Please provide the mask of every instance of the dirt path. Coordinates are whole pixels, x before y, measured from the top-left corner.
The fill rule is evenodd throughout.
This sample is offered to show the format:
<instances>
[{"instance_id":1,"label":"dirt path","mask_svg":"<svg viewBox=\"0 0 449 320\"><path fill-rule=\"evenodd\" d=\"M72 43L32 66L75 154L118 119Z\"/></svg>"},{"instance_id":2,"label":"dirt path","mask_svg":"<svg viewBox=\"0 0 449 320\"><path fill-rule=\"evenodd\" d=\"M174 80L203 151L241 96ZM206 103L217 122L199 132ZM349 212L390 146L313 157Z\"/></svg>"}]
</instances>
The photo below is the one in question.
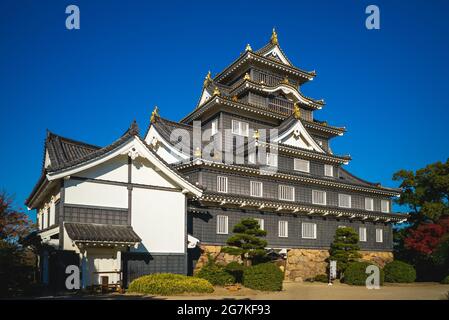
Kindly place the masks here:
<instances>
[{"instance_id":1,"label":"dirt path","mask_svg":"<svg viewBox=\"0 0 449 320\"><path fill-rule=\"evenodd\" d=\"M262 299L275 300L279 299L294 300L349 300L353 299L360 300L443 300L449 292L449 285L443 285L436 283L393 284L388 284L382 287L378 290L369 290L364 287L350 286L342 284L335 284L332 286L320 283L285 283L283 292L269 293L256 291L247 289L243 289L236 293L231 293L225 289L221 288L217 288L213 294L207 295L197 295L162 297L156 297L162 299L172 299L176 300L183 299L201 300L216 299L246 299L257 300Z\"/></svg>"}]
</instances>

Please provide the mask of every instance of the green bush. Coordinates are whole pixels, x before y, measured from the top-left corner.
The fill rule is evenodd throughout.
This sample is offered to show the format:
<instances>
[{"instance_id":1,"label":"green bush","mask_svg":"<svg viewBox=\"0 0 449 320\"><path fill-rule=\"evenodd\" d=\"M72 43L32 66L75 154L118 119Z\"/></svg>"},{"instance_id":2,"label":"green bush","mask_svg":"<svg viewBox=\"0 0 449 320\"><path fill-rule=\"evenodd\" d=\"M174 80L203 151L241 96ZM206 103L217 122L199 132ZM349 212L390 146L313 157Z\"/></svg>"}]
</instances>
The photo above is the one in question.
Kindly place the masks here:
<instances>
[{"instance_id":1,"label":"green bush","mask_svg":"<svg viewBox=\"0 0 449 320\"><path fill-rule=\"evenodd\" d=\"M231 262L224 267L225 271L233 276L235 280L235 282L240 283L242 283L243 278L243 274L246 267L241 264L240 264L237 262Z\"/></svg>"},{"instance_id":2,"label":"green bush","mask_svg":"<svg viewBox=\"0 0 449 320\"><path fill-rule=\"evenodd\" d=\"M249 267L245 268L243 275L243 286L253 289L265 291L278 291L282 290L282 284L284 276L283 272L275 264L271 263L262 263Z\"/></svg>"},{"instance_id":3,"label":"green bush","mask_svg":"<svg viewBox=\"0 0 449 320\"><path fill-rule=\"evenodd\" d=\"M176 274L161 273L159 274L152 274L143 276L136 279L131 282L128 289L128 292L133 292L146 294L171 295L185 293L210 293L214 291L213 286L207 280Z\"/></svg>"},{"instance_id":4,"label":"green bush","mask_svg":"<svg viewBox=\"0 0 449 320\"><path fill-rule=\"evenodd\" d=\"M330 283L329 282L329 276L325 274L321 274L316 276L312 279L316 282Z\"/></svg>"},{"instance_id":5,"label":"green bush","mask_svg":"<svg viewBox=\"0 0 449 320\"><path fill-rule=\"evenodd\" d=\"M344 274L342 281L343 282L350 285L365 285L367 277L370 275L366 273L366 268L373 264L368 262L351 262L347 267ZM380 284L382 285L384 281L384 273L382 269L380 269Z\"/></svg>"},{"instance_id":6,"label":"green bush","mask_svg":"<svg viewBox=\"0 0 449 320\"><path fill-rule=\"evenodd\" d=\"M224 268L213 263L208 263L200 269L198 273L195 276L199 278L206 279L213 285L223 286L235 283L237 281L232 274L226 272Z\"/></svg>"},{"instance_id":7,"label":"green bush","mask_svg":"<svg viewBox=\"0 0 449 320\"><path fill-rule=\"evenodd\" d=\"M441 284L449 284L449 275L445 277L441 282Z\"/></svg>"},{"instance_id":8,"label":"green bush","mask_svg":"<svg viewBox=\"0 0 449 320\"><path fill-rule=\"evenodd\" d=\"M386 265L384 269L385 275L385 282L396 283L413 283L416 279L416 272L415 268L411 265L401 261L396 260L391 262Z\"/></svg>"}]
</instances>

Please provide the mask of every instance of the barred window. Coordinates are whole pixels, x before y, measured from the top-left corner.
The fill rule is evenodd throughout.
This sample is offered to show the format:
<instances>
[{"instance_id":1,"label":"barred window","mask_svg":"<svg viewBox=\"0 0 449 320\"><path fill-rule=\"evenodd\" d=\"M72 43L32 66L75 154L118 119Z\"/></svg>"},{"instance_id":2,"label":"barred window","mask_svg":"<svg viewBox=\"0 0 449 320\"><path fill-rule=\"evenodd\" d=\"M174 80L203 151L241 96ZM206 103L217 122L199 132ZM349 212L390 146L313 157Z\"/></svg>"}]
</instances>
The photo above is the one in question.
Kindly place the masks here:
<instances>
[{"instance_id":1,"label":"barred window","mask_svg":"<svg viewBox=\"0 0 449 320\"><path fill-rule=\"evenodd\" d=\"M250 181L250 196L257 197L262 197L263 193L263 186L262 182L256 181Z\"/></svg>"},{"instance_id":2,"label":"barred window","mask_svg":"<svg viewBox=\"0 0 449 320\"><path fill-rule=\"evenodd\" d=\"M249 132L249 124L246 122L236 120L232 120L232 133L235 134L244 136L248 136Z\"/></svg>"},{"instance_id":3,"label":"barred window","mask_svg":"<svg viewBox=\"0 0 449 320\"><path fill-rule=\"evenodd\" d=\"M390 211L389 208L389 201L387 200L381 200L381 212L386 213L388 213Z\"/></svg>"},{"instance_id":4,"label":"barred window","mask_svg":"<svg viewBox=\"0 0 449 320\"><path fill-rule=\"evenodd\" d=\"M325 176L332 177L333 177L333 167L334 166L330 165L325 164L324 166L324 170Z\"/></svg>"},{"instance_id":5,"label":"barred window","mask_svg":"<svg viewBox=\"0 0 449 320\"><path fill-rule=\"evenodd\" d=\"M217 215L217 234L228 234L228 216L221 215Z\"/></svg>"},{"instance_id":6,"label":"barred window","mask_svg":"<svg viewBox=\"0 0 449 320\"><path fill-rule=\"evenodd\" d=\"M374 210L374 206L373 204L374 200L371 198L365 198L365 210L372 211Z\"/></svg>"},{"instance_id":7,"label":"barred window","mask_svg":"<svg viewBox=\"0 0 449 320\"><path fill-rule=\"evenodd\" d=\"M367 240L367 231L366 227L359 227L359 241L364 242L368 241Z\"/></svg>"},{"instance_id":8,"label":"barred window","mask_svg":"<svg viewBox=\"0 0 449 320\"><path fill-rule=\"evenodd\" d=\"M349 195L343 194L339 194L339 207L347 208L351 208L351 196Z\"/></svg>"},{"instance_id":9,"label":"barred window","mask_svg":"<svg viewBox=\"0 0 449 320\"><path fill-rule=\"evenodd\" d=\"M324 191L316 190L312 190L312 202L313 204L326 205L326 192Z\"/></svg>"},{"instance_id":10,"label":"barred window","mask_svg":"<svg viewBox=\"0 0 449 320\"><path fill-rule=\"evenodd\" d=\"M380 243L383 242L383 229L377 228L376 231L376 242Z\"/></svg>"},{"instance_id":11,"label":"barred window","mask_svg":"<svg viewBox=\"0 0 449 320\"><path fill-rule=\"evenodd\" d=\"M279 221L279 232L278 230L279 237L288 237L288 221L281 221L283 220Z\"/></svg>"},{"instance_id":12,"label":"barred window","mask_svg":"<svg viewBox=\"0 0 449 320\"><path fill-rule=\"evenodd\" d=\"M310 172L310 162L306 160L300 159L294 159L294 170L299 171L306 172Z\"/></svg>"},{"instance_id":13,"label":"barred window","mask_svg":"<svg viewBox=\"0 0 449 320\"><path fill-rule=\"evenodd\" d=\"M259 224L259 228L262 230L264 230L264 219L259 218L255 218L255 219L258 223Z\"/></svg>"},{"instance_id":14,"label":"barred window","mask_svg":"<svg viewBox=\"0 0 449 320\"><path fill-rule=\"evenodd\" d=\"M302 225L302 238L307 239L316 239L317 230L317 226L316 223L303 222Z\"/></svg>"},{"instance_id":15,"label":"barred window","mask_svg":"<svg viewBox=\"0 0 449 320\"><path fill-rule=\"evenodd\" d=\"M217 192L226 193L228 192L228 181L227 177L221 176L217 176Z\"/></svg>"},{"instance_id":16,"label":"barred window","mask_svg":"<svg viewBox=\"0 0 449 320\"><path fill-rule=\"evenodd\" d=\"M295 200L295 188L291 186L279 185L279 198L280 200L293 201Z\"/></svg>"},{"instance_id":17,"label":"barred window","mask_svg":"<svg viewBox=\"0 0 449 320\"><path fill-rule=\"evenodd\" d=\"M267 153L267 158L266 158L268 167L269 166L273 166L277 167L278 159L278 158L277 154L273 153Z\"/></svg>"}]
</instances>

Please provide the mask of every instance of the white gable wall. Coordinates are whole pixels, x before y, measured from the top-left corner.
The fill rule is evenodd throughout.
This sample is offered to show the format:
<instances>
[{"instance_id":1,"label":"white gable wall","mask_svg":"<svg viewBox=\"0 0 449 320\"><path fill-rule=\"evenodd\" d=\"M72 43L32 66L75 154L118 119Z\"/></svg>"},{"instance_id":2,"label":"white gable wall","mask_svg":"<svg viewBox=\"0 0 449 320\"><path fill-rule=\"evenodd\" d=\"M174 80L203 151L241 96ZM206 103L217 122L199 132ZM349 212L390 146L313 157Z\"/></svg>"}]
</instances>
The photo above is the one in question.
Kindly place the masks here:
<instances>
[{"instance_id":1,"label":"white gable wall","mask_svg":"<svg viewBox=\"0 0 449 320\"><path fill-rule=\"evenodd\" d=\"M185 219L186 215L186 202L185 195L180 192L138 188L134 188L132 199L132 226L136 233L142 238L142 242L137 251L146 251L154 253L184 253L186 242L185 233L186 223Z\"/></svg>"},{"instance_id":2,"label":"white gable wall","mask_svg":"<svg viewBox=\"0 0 449 320\"><path fill-rule=\"evenodd\" d=\"M106 180L120 182L127 182L128 176L128 168L127 163L128 159L126 155L120 155L103 163L100 165L83 171L76 174L76 176L94 179Z\"/></svg>"},{"instance_id":3,"label":"white gable wall","mask_svg":"<svg viewBox=\"0 0 449 320\"><path fill-rule=\"evenodd\" d=\"M148 160L144 158L140 157L133 161L132 172L132 182L138 184L142 184L156 186L171 188L175 188L174 183L169 180L162 172L158 171L154 165Z\"/></svg>"},{"instance_id":4,"label":"white gable wall","mask_svg":"<svg viewBox=\"0 0 449 320\"><path fill-rule=\"evenodd\" d=\"M123 208L128 208L128 194L126 186L122 186L107 184L103 184L92 182L71 179L64 181L65 191L65 204L72 204L96 206L104 207Z\"/></svg>"}]
</instances>

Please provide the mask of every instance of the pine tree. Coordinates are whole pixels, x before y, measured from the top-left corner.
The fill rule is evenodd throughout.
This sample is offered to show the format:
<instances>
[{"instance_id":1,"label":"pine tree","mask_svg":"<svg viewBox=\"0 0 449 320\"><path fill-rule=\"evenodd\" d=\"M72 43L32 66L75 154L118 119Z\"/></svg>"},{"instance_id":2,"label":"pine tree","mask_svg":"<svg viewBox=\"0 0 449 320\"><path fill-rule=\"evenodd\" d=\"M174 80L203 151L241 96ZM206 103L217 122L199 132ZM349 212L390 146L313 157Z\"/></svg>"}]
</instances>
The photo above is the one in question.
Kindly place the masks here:
<instances>
[{"instance_id":1,"label":"pine tree","mask_svg":"<svg viewBox=\"0 0 449 320\"><path fill-rule=\"evenodd\" d=\"M354 229L349 227L337 228L333 243L331 245L329 252L330 255L328 259L329 261L333 260L337 261L337 272L340 276L344 272L350 262L356 261L361 257L358 251L360 250L358 243L359 239L358 235Z\"/></svg>"},{"instance_id":2,"label":"pine tree","mask_svg":"<svg viewBox=\"0 0 449 320\"><path fill-rule=\"evenodd\" d=\"M227 244L231 247L224 247L221 251L234 255L240 255L246 266L249 265L252 260L259 259L263 259L266 255L265 249L267 242L260 238L266 236L266 231L260 229L259 223L255 219L247 218L242 220L234 226L233 231L234 235L227 240Z\"/></svg>"}]
</instances>

